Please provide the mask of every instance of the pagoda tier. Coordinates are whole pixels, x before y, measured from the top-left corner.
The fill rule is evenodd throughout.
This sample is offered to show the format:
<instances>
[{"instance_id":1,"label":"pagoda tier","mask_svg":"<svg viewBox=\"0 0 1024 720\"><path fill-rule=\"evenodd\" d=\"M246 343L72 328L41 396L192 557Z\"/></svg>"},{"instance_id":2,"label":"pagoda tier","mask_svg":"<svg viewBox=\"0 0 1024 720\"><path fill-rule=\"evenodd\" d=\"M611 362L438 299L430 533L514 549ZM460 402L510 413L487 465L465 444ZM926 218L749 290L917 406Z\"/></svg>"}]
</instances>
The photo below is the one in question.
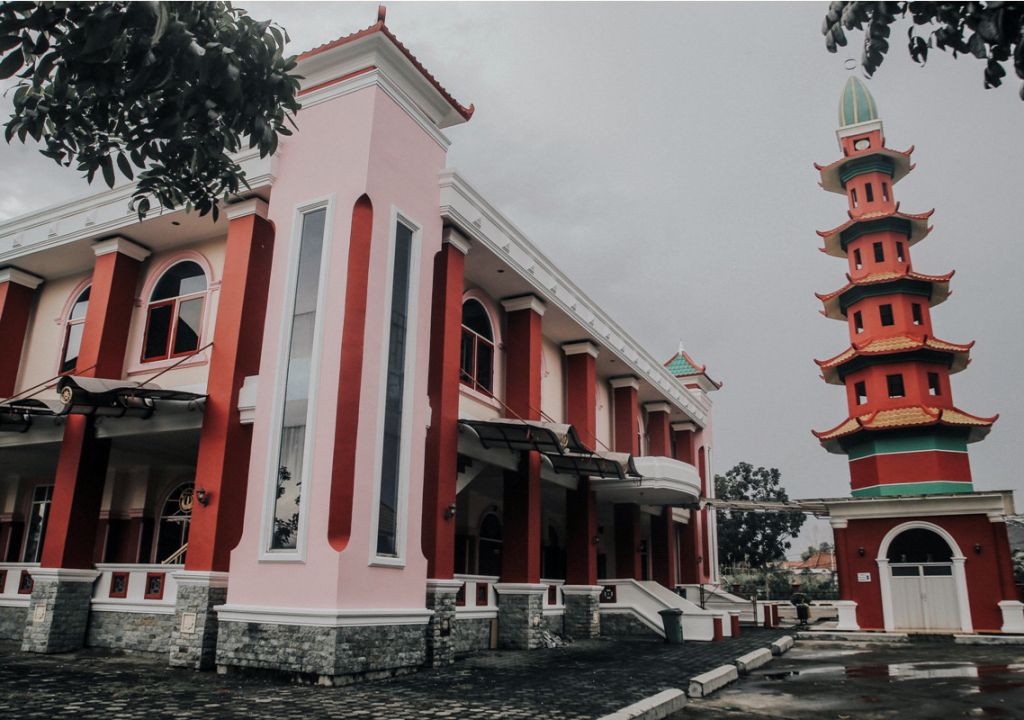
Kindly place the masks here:
<instances>
[{"instance_id":1,"label":"pagoda tier","mask_svg":"<svg viewBox=\"0 0 1024 720\"><path fill-rule=\"evenodd\" d=\"M849 374L861 369L877 365L918 360L922 362L946 365L950 374L962 371L970 362L969 353L975 342L956 344L925 336L899 335L894 337L881 338L853 344L846 350L828 360L814 360L821 369L823 378L827 383L842 385Z\"/></svg>"},{"instance_id":2,"label":"pagoda tier","mask_svg":"<svg viewBox=\"0 0 1024 720\"><path fill-rule=\"evenodd\" d=\"M926 275L913 271L910 249L932 231L929 221L934 211L917 214L901 212L892 187L913 169L910 153L886 149L882 125L873 99L860 79L851 78L843 91L837 135L843 158L827 166L818 166L823 189L847 195L849 220L831 230L817 232L824 242L823 253L847 260L846 285L831 293L818 295L825 317L847 320L850 344L846 350L827 360L815 360L826 383L846 386L848 419L831 430L813 433L828 451L848 455L853 495L897 495L968 492L973 488L966 444L982 439L996 419L971 415L954 407L950 376L967 368L973 343L957 344L935 338L930 309L948 299L952 271L944 275Z\"/></svg>"},{"instance_id":3,"label":"pagoda tier","mask_svg":"<svg viewBox=\"0 0 1024 720\"><path fill-rule=\"evenodd\" d=\"M945 301L950 294L949 283L956 271L951 271L943 275L928 275L915 272L907 268L903 272L891 271L871 273L855 279L847 272L847 284L841 288L830 293L815 295L825 305L822 314L831 319L847 320L847 309L862 299L898 293L920 296L928 299L931 308Z\"/></svg>"},{"instance_id":4,"label":"pagoda tier","mask_svg":"<svg viewBox=\"0 0 1024 720\"><path fill-rule=\"evenodd\" d=\"M871 172L881 172L889 176L894 185L916 167L909 159L915 147L911 146L907 151L898 151L883 147L870 149L860 152L854 151L848 156L827 165L813 164L821 176L820 186L827 191L845 195L847 183L857 176Z\"/></svg>"},{"instance_id":5,"label":"pagoda tier","mask_svg":"<svg viewBox=\"0 0 1024 720\"><path fill-rule=\"evenodd\" d=\"M933 215L934 209L918 214L901 213L897 203L894 208L865 213L851 218L841 225L831 230L816 232L824 240L824 246L819 250L833 257L847 257L847 249L853 241L866 235L880 233L893 233L905 236L909 246L915 245L930 233L932 229L927 220Z\"/></svg>"}]
</instances>

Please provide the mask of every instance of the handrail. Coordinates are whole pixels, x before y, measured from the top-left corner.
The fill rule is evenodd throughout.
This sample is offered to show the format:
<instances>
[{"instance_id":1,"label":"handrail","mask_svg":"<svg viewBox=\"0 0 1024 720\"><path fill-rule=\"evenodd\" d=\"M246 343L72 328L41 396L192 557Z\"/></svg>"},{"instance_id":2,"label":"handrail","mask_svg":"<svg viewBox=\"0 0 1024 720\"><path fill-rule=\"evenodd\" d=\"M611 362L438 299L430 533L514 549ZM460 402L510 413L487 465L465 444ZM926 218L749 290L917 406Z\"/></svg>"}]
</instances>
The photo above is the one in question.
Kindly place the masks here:
<instances>
[{"instance_id":1,"label":"handrail","mask_svg":"<svg viewBox=\"0 0 1024 720\"><path fill-rule=\"evenodd\" d=\"M184 556L188 548L188 542L185 542L180 548L167 558L160 563L163 565L180 564L177 561Z\"/></svg>"}]
</instances>

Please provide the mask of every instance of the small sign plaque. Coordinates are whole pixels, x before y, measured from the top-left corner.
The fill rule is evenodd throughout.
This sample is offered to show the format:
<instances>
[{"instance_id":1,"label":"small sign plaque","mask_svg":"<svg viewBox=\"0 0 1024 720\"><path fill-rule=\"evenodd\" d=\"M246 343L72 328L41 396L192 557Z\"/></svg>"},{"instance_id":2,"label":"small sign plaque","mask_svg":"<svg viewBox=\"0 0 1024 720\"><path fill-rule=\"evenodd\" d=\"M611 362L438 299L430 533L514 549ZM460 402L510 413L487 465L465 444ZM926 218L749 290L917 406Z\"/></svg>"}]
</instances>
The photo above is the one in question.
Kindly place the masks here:
<instances>
[{"instance_id":1,"label":"small sign plaque","mask_svg":"<svg viewBox=\"0 0 1024 720\"><path fill-rule=\"evenodd\" d=\"M40 623L44 621L46 616L46 607L45 603L39 603L34 607L33 614L33 623Z\"/></svg>"},{"instance_id":2,"label":"small sign plaque","mask_svg":"<svg viewBox=\"0 0 1024 720\"><path fill-rule=\"evenodd\" d=\"M866 583L867 582L871 582L871 572L862 572L857 574L857 578L858 582Z\"/></svg>"},{"instance_id":3,"label":"small sign plaque","mask_svg":"<svg viewBox=\"0 0 1024 720\"><path fill-rule=\"evenodd\" d=\"M180 633L190 635L195 634L196 628L197 614L193 612L186 612L181 615Z\"/></svg>"}]
</instances>

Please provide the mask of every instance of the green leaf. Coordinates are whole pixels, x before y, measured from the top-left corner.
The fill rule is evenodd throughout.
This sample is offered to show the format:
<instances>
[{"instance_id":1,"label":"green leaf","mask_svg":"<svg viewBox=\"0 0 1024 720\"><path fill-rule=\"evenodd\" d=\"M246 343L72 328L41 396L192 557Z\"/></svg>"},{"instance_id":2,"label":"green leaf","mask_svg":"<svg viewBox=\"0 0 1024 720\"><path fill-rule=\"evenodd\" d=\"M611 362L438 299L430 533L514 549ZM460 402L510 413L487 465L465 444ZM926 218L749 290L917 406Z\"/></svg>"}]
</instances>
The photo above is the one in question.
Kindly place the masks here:
<instances>
[{"instance_id":1,"label":"green leaf","mask_svg":"<svg viewBox=\"0 0 1024 720\"><path fill-rule=\"evenodd\" d=\"M16 49L7 54L0 63L0 79L5 79L10 77L16 73L24 64L24 57L20 49Z\"/></svg>"},{"instance_id":2,"label":"green leaf","mask_svg":"<svg viewBox=\"0 0 1024 720\"><path fill-rule=\"evenodd\" d=\"M132 167L124 153L118 153L117 160L118 167L123 175L130 179L134 178Z\"/></svg>"}]
</instances>

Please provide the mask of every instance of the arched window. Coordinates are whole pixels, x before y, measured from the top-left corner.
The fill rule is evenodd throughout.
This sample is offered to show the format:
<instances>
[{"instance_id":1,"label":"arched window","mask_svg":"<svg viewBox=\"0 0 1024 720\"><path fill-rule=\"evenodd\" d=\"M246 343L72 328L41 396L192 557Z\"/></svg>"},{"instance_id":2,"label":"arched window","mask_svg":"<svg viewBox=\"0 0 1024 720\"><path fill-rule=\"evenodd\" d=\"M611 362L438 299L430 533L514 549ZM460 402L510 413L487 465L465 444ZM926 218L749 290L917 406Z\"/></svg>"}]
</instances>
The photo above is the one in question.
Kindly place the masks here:
<instances>
[{"instance_id":1,"label":"arched window","mask_svg":"<svg viewBox=\"0 0 1024 720\"><path fill-rule=\"evenodd\" d=\"M887 557L890 563L951 563L952 551L948 544L940 535L926 528L911 528L900 533L891 543L887 552Z\"/></svg>"},{"instance_id":2,"label":"arched window","mask_svg":"<svg viewBox=\"0 0 1024 720\"><path fill-rule=\"evenodd\" d=\"M194 261L184 261L175 264L166 271L156 284L149 300L142 358L144 362L164 359L191 353L198 349L207 287L207 278L202 268Z\"/></svg>"},{"instance_id":3,"label":"arched window","mask_svg":"<svg viewBox=\"0 0 1024 720\"><path fill-rule=\"evenodd\" d=\"M66 320L60 370L61 374L75 371L80 350L84 329L85 319L89 302L91 286L87 286L76 299Z\"/></svg>"},{"instance_id":4,"label":"arched window","mask_svg":"<svg viewBox=\"0 0 1024 720\"><path fill-rule=\"evenodd\" d=\"M461 381L468 386L490 395L493 388L494 341L494 336L488 313L480 302L472 298L463 303L461 353Z\"/></svg>"},{"instance_id":5,"label":"arched window","mask_svg":"<svg viewBox=\"0 0 1024 720\"><path fill-rule=\"evenodd\" d=\"M183 483L172 490L167 497L161 509L159 520L156 557L156 562L161 563L174 556L183 548L188 539L190 522L193 504L194 483ZM185 560L185 552L175 558L175 564L183 564Z\"/></svg>"}]
</instances>

